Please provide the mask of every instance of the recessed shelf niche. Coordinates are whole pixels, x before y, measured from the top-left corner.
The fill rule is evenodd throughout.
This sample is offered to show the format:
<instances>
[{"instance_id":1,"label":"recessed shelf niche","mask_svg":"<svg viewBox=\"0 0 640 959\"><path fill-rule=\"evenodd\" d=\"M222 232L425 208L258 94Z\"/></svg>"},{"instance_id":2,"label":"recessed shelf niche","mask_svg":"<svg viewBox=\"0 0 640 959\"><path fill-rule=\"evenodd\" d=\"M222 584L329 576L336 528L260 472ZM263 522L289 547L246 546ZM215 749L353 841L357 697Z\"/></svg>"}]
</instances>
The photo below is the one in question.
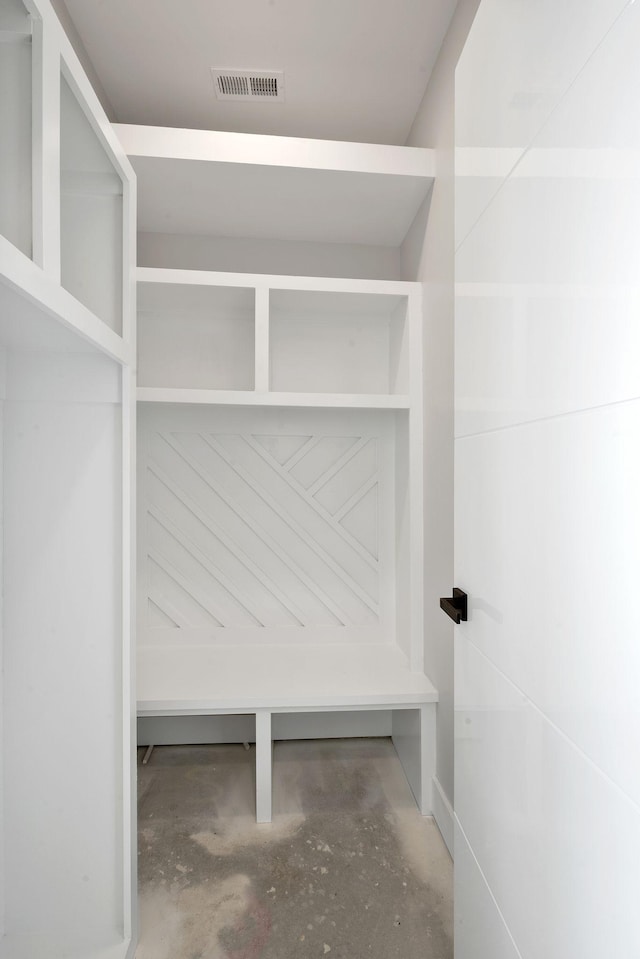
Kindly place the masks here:
<instances>
[{"instance_id":1,"label":"recessed shelf niche","mask_svg":"<svg viewBox=\"0 0 640 959\"><path fill-rule=\"evenodd\" d=\"M270 290L270 361L271 389L275 391L381 394L408 394L407 297L392 295L284 290Z\"/></svg>"},{"instance_id":2,"label":"recessed shelf niche","mask_svg":"<svg viewBox=\"0 0 640 959\"><path fill-rule=\"evenodd\" d=\"M32 256L32 39L32 21L27 10L19 0L3 0L0 10L0 127L3 131L0 152L0 233L27 256Z\"/></svg>"},{"instance_id":3,"label":"recessed shelf niche","mask_svg":"<svg viewBox=\"0 0 640 959\"><path fill-rule=\"evenodd\" d=\"M254 289L246 288L168 284L140 284L138 303L138 380L141 387L193 388L219 390L253 390L255 376L255 358Z\"/></svg>"}]
</instances>

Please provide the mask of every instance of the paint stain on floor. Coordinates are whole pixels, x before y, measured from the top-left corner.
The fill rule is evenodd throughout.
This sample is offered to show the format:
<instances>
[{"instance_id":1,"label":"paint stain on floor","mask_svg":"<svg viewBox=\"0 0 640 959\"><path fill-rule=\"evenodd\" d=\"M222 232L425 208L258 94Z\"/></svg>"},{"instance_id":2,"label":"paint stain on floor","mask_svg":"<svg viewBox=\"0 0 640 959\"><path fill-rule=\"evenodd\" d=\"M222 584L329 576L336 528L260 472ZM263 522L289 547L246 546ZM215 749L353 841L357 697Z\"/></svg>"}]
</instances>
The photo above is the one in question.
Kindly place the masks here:
<instances>
[{"instance_id":1,"label":"paint stain on floor","mask_svg":"<svg viewBox=\"0 0 640 959\"><path fill-rule=\"evenodd\" d=\"M139 767L139 840L140 942L135 959L297 959L308 956L335 959L452 959L452 863L433 820L419 816L391 743L385 739L314 741L276 744L274 771L274 823L257 825L254 818L254 754L237 745L157 747L148 766Z\"/></svg>"}]
</instances>

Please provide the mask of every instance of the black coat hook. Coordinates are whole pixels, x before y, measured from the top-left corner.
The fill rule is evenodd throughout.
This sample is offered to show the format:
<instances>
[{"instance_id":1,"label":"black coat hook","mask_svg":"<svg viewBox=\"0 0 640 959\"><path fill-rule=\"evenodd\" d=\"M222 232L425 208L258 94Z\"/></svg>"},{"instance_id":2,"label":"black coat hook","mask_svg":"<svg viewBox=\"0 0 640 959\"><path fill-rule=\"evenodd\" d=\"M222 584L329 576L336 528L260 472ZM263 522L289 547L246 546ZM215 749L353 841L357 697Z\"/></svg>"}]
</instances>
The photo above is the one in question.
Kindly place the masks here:
<instances>
[{"instance_id":1,"label":"black coat hook","mask_svg":"<svg viewBox=\"0 0 640 959\"><path fill-rule=\"evenodd\" d=\"M453 597L440 599L440 608L445 611L450 618L457 624L463 621L467 621L467 614L468 598L466 593L460 589L453 587Z\"/></svg>"}]
</instances>

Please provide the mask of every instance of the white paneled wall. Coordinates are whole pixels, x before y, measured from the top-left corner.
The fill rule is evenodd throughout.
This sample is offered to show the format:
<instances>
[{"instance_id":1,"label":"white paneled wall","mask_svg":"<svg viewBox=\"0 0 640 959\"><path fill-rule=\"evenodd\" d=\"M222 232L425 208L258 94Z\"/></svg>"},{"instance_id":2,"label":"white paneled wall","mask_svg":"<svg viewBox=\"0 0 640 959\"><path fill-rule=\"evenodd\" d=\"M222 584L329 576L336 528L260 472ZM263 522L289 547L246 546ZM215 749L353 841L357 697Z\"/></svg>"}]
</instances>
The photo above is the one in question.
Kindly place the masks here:
<instances>
[{"instance_id":1,"label":"white paneled wall","mask_svg":"<svg viewBox=\"0 0 640 959\"><path fill-rule=\"evenodd\" d=\"M456 858L458 959L597 959L605 954L627 957L640 955L640 935L635 916L640 877L640 781L637 758L640 733L637 680L640 670L640 612L634 599L640 580L640 283L640 181L637 174L640 7L620 0L515 5L505 0L483 0L457 73L456 445L456 504L455 583L470 593L470 618L456 631Z\"/></svg>"},{"instance_id":2,"label":"white paneled wall","mask_svg":"<svg viewBox=\"0 0 640 959\"><path fill-rule=\"evenodd\" d=\"M140 597L141 641L149 643L312 642L389 642L394 634L394 430L388 415L319 411L152 409L143 409L140 422Z\"/></svg>"}]
</instances>

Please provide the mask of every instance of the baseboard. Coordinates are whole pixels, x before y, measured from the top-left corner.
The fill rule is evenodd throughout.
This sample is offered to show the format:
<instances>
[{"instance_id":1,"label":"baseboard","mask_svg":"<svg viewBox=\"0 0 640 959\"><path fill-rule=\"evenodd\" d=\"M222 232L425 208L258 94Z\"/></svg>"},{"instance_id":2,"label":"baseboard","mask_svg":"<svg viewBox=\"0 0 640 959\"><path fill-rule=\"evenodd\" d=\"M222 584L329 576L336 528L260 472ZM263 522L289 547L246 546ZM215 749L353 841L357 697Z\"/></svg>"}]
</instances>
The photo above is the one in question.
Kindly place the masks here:
<instances>
[{"instance_id":1,"label":"baseboard","mask_svg":"<svg viewBox=\"0 0 640 959\"><path fill-rule=\"evenodd\" d=\"M452 858L454 858L454 811L437 777L433 777L433 814L434 818L449 852Z\"/></svg>"}]
</instances>

